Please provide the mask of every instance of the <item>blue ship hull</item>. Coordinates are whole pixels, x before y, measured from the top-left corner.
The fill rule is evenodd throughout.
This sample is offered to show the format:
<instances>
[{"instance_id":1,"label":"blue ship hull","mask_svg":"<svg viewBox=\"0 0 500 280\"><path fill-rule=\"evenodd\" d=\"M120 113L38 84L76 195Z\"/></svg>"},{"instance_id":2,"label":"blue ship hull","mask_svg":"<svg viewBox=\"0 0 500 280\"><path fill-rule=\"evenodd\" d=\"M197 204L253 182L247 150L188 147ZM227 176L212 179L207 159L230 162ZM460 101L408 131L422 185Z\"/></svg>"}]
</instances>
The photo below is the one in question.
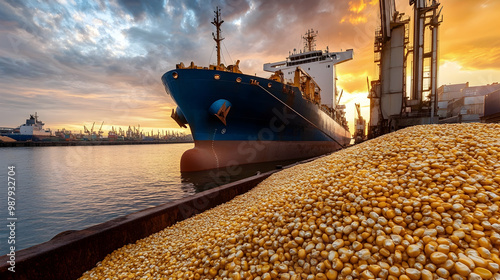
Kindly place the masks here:
<instances>
[{"instance_id":1,"label":"blue ship hull","mask_svg":"<svg viewBox=\"0 0 500 280\"><path fill-rule=\"evenodd\" d=\"M252 163L313 157L337 150L349 144L351 137L349 132L316 104L303 98L301 92L298 88L268 79L237 73L213 70L197 69L176 69L162 75L162 81L168 94L170 94L178 106L179 119L189 124L195 143L195 148L185 152L181 160L181 171L196 171ZM213 111L221 108L223 102L222 112L228 116L219 117Z\"/></svg>"},{"instance_id":2,"label":"blue ship hull","mask_svg":"<svg viewBox=\"0 0 500 280\"><path fill-rule=\"evenodd\" d=\"M49 137L47 136L41 136L25 134L12 133L8 133L6 134L2 134L2 136L5 136L13 139L17 141L41 141L44 139Z\"/></svg>"}]
</instances>

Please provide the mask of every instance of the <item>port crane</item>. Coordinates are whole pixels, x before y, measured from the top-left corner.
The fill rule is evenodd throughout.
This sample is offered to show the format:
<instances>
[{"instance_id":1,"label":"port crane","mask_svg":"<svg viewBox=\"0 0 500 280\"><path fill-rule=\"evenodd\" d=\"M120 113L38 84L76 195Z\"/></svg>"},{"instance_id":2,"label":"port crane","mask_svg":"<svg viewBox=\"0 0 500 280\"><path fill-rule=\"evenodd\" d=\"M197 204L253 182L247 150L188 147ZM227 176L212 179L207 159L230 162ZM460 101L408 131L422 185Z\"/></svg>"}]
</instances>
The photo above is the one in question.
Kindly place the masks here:
<instances>
[{"instance_id":1,"label":"port crane","mask_svg":"<svg viewBox=\"0 0 500 280\"><path fill-rule=\"evenodd\" d=\"M128 131L123 131L124 134L126 134L126 137L132 139L141 139L143 135L142 131L140 129L140 123L136 129L135 125L134 127L129 126L127 130Z\"/></svg>"},{"instance_id":2,"label":"port crane","mask_svg":"<svg viewBox=\"0 0 500 280\"><path fill-rule=\"evenodd\" d=\"M413 25L413 47L410 43L410 17L396 10L395 0L379 0L380 16L380 26L375 32L375 40L374 44L375 62L378 66L378 79L371 81L368 98L370 98L370 119L368 127L368 138L373 138L408 126L433 123L438 123L437 108L437 65L438 43L437 37L439 27L442 20L439 0L412 0L408 3L413 7L414 12ZM411 83L407 87L407 79L411 75ZM407 76L407 70L413 71ZM406 66L409 61L412 67Z\"/></svg>"},{"instance_id":3,"label":"port crane","mask_svg":"<svg viewBox=\"0 0 500 280\"><path fill-rule=\"evenodd\" d=\"M355 103L356 113L357 111L357 117L355 120L355 131L354 135L355 143L360 143L364 141L365 139L365 132L366 122L362 116L361 113L360 105L359 103Z\"/></svg>"},{"instance_id":4,"label":"port crane","mask_svg":"<svg viewBox=\"0 0 500 280\"><path fill-rule=\"evenodd\" d=\"M84 125L84 133L88 135L83 137L85 138L83 139L89 140L93 140L94 130L94 128L95 122L94 122L90 130Z\"/></svg>"},{"instance_id":5,"label":"port crane","mask_svg":"<svg viewBox=\"0 0 500 280\"><path fill-rule=\"evenodd\" d=\"M102 134L105 132L102 131L102 127L104 123L104 120L101 124L101 125L97 133L98 133L98 137L101 138L102 138Z\"/></svg>"}]
</instances>

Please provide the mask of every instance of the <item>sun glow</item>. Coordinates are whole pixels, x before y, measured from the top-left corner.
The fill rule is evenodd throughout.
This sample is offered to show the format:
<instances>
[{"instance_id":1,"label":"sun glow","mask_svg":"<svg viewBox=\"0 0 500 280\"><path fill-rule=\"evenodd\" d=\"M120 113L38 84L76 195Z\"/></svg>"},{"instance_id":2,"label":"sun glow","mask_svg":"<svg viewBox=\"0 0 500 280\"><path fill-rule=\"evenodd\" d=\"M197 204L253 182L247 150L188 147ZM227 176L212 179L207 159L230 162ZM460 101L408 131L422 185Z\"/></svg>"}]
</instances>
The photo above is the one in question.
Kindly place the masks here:
<instances>
[{"instance_id":1,"label":"sun glow","mask_svg":"<svg viewBox=\"0 0 500 280\"><path fill-rule=\"evenodd\" d=\"M167 0L161 8L151 6L154 1L144 1L136 5L129 5L128 1L108 1L94 2L57 0L59 2L26 0L14 5L8 1L1 7L16 17L3 19L0 35L0 103L3 107L0 111L0 126L17 126L32 109L34 105L26 105L27 98L34 104L47 127L54 129L75 125L79 128L85 122L101 122L124 126L130 123L139 123L149 128L178 127L169 117L170 109L176 105L165 93L160 78L163 73L174 68L179 61L208 61L213 44L211 19L214 14L204 5L173 5ZM354 59L337 68L338 87L345 89L341 103L346 104L347 118L352 130L355 114L354 103L360 103L364 117L368 119L367 76L372 80L378 75L373 58L374 31L380 23L378 12L378 0L320 1L321 5L302 5L292 1L283 7L271 1L257 2L252 0L245 6L221 6L225 22L223 28L225 38L224 43L231 52L231 56L241 60L240 68L247 74L269 77L261 68L264 63L283 60L290 49L301 49L300 36L306 27L319 30L317 49L324 49L328 44L332 51L354 48ZM438 85L469 82L472 86L490 84L500 80L500 50L497 12L500 8L500 1L440 0L443 10L444 20L439 30L439 60ZM407 0L396 0L396 8L407 15L414 16Z\"/></svg>"}]
</instances>

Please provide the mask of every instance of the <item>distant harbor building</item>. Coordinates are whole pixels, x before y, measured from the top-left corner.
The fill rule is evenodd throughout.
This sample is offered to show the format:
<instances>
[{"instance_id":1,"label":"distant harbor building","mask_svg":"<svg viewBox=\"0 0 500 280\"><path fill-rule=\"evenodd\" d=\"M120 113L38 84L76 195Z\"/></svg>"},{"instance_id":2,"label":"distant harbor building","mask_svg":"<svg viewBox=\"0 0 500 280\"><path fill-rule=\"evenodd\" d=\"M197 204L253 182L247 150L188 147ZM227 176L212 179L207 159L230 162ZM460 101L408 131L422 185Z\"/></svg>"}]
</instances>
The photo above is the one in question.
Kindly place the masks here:
<instances>
[{"instance_id":1,"label":"distant harbor building","mask_svg":"<svg viewBox=\"0 0 500 280\"><path fill-rule=\"evenodd\" d=\"M470 85L468 82L467 83L447 85L444 85L438 88L437 93L438 91L438 115L440 119L451 117L448 113L448 105L451 101L459 99L463 96L462 90Z\"/></svg>"},{"instance_id":2,"label":"distant harbor building","mask_svg":"<svg viewBox=\"0 0 500 280\"><path fill-rule=\"evenodd\" d=\"M496 112L500 111L500 102L493 102L496 95L490 95L491 102L485 102L487 96L500 90L500 84L496 83L480 86L476 86L470 87L468 82L462 84L444 85L438 88L437 92L438 96L438 109L439 123L457 123L480 122L484 116L496 111Z\"/></svg>"},{"instance_id":3,"label":"distant harbor building","mask_svg":"<svg viewBox=\"0 0 500 280\"><path fill-rule=\"evenodd\" d=\"M487 123L500 123L500 90L493 91L495 92L490 93L485 96L484 111L484 115L481 119L482 122Z\"/></svg>"}]
</instances>

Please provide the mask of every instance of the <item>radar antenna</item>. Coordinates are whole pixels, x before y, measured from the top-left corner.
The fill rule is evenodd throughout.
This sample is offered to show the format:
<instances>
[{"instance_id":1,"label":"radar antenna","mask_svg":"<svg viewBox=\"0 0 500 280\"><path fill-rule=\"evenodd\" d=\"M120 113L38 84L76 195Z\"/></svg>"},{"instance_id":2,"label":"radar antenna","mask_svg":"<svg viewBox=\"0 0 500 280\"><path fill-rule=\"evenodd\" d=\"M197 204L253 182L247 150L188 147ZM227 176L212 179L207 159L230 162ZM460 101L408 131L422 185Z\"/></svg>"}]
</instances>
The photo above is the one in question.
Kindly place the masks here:
<instances>
[{"instance_id":1,"label":"radar antenna","mask_svg":"<svg viewBox=\"0 0 500 280\"><path fill-rule=\"evenodd\" d=\"M318 31L314 32L314 31L315 30L311 29L309 30L308 30L303 38L305 41L304 48L304 52L307 52L314 51L316 46L316 37L318 33Z\"/></svg>"}]
</instances>

